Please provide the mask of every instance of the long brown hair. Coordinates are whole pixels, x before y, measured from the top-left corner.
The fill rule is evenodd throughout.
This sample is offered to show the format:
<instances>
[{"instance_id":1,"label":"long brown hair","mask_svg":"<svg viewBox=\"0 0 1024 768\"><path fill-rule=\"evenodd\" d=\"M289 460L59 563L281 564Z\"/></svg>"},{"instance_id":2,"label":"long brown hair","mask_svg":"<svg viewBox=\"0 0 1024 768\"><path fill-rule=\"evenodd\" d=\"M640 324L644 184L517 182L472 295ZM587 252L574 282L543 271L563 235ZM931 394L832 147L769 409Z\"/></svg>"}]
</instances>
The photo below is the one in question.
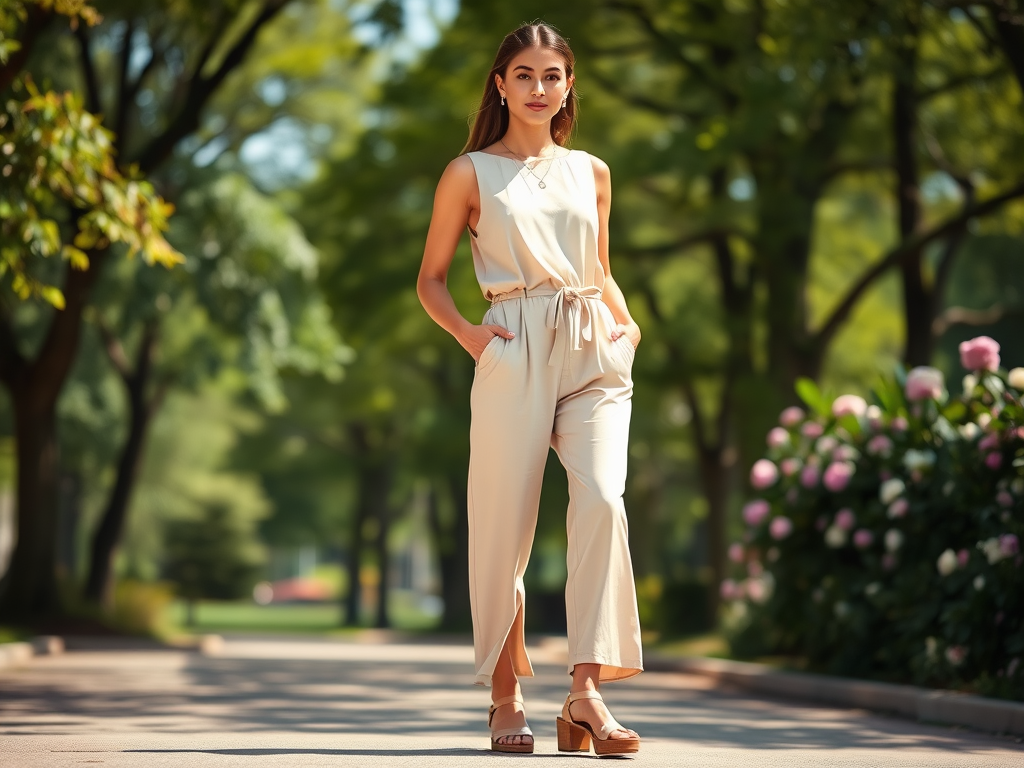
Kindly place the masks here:
<instances>
[{"instance_id":1,"label":"long brown hair","mask_svg":"<svg viewBox=\"0 0 1024 768\"><path fill-rule=\"evenodd\" d=\"M507 106L502 106L495 76L500 75L504 81L510 63L522 50L532 47L548 48L563 57L566 78L573 74L574 55L566 40L549 23L537 22L520 27L507 35L500 45L486 82L484 92L463 153L477 151L498 141L508 129L509 118ZM568 142L575 127L578 110L576 88L574 84L569 93L565 108L560 110L551 120L551 137L557 145L563 146Z\"/></svg>"}]
</instances>

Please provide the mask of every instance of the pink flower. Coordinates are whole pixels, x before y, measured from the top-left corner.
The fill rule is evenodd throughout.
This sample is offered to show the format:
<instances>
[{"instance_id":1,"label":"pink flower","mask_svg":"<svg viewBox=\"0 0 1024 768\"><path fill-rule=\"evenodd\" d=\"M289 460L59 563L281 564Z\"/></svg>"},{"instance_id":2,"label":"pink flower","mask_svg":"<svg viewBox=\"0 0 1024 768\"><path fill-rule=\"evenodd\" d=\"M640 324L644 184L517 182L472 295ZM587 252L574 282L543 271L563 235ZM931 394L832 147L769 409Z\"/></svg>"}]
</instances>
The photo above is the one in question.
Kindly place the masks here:
<instances>
[{"instance_id":1,"label":"pink flower","mask_svg":"<svg viewBox=\"0 0 1024 768\"><path fill-rule=\"evenodd\" d=\"M948 662L953 666L958 666L963 663L967 655L968 649L962 646L949 646L945 652L945 656Z\"/></svg>"},{"instance_id":2,"label":"pink flower","mask_svg":"<svg viewBox=\"0 0 1024 768\"><path fill-rule=\"evenodd\" d=\"M803 410L796 406L792 406L783 410L779 417L779 421L782 426L791 428L797 425L804 419L805 415Z\"/></svg>"},{"instance_id":3,"label":"pink flower","mask_svg":"<svg viewBox=\"0 0 1024 768\"><path fill-rule=\"evenodd\" d=\"M800 478L801 485L808 489L816 487L818 485L819 477L819 471L817 465L808 464L802 470Z\"/></svg>"},{"instance_id":4,"label":"pink flower","mask_svg":"<svg viewBox=\"0 0 1024 768\"><path fill-rule=\"evenodd\" d=\"M853 533L853 542L856 547L860 549L864 549L870 546L873 541L873 535L871 531L866 529L860 529Z\"/></svg>"},{"instance_id":5,"label":"pink flower","mask_svg":"<svg viewBox=\"0 0 1024 768\"><path fill-rule=\"evenodd\" d=\"M924 366L919 366L914 368L908 373L905 386L906 397L910 402L941 398L944 390L944 377L942 372L935 368Z\"/></svg>"},{"instance_id":6,"label":"pink flower","mask_svg":"<svg viewBox=\"0 0 1024 768\"><path fill-rule=\"evenodd\" d=\"M756 526L760 524L770 512L770 506L767 501L760 499L756 499L749 502L743 507L742 516L745 522L750 526Z\"/></svg>"},{"instance_id":7,"label":"pink flower","mask_svg":"<svg viewBox=\"0 0 1024 768\"><path fill-rule=\"evenodd\" d=\"M856 449L852 446L844 444L838 446L832 453L832 457L834 461L855 461L859 454Z\"/></svg>"},{"instance_id":8,"label":"pink flower","mask_svg":"<svg viewBox=\"0 0 1024 768\"><path fill-rule=\"evenodd\" d=\"M723 600L733 600L742 596L742 591L734 580L730 579L724 579L720 586L720 594Z\"/></svg>"},{"instance_id":9,"label":"pink flower","mask_svg":"<svg viewBox=\"0 0 1024 768\"><path fill-rule=\"evenodd\" d=\"M823 482L826 488L833 492L840 492L846 488L855 471L855 465L851 462L833 462L826 469L823 476Z\"/></svg>"},{"instance_id":10,"label":"pink flower","mask_svg":"<svg viewBox=\"0 0 1024 768\"><path fill-rule=\"evenodd\" d=\"M758 579L754 579L746 581L746 592L751 600L757 603L762 603L767 599L768 595L767 589L762 581Z\"/></svg>"},{"instance_id":11,"label":"pink flower","mask_svg":"<svg viewBox=\"0 0 1024 768\"><path fill-rule=\"evenodd\" d=\"M987 467L994 470L999 469L1002 463L1002 455L996 451L985 455L985 463Z\"/></svg>"},{"instance_id":12,"label":"pink flower","mask_svg":"<svg viewBox=\"0 0 1024 768\"><path fill-rule=\"evenodd\" d=\"M1017 536L1013 534L1004 534L999 537L999 548L1000 552L1003 557L1010 557L1019 553L1019 541Z\"/></svg>"},{"instance_id":13,"label":"pink flower","mask_svg":"<svg viewBox=\"0 0 1024 768\"><path fill-rule=\"evenodd\" d=\"M999 505L1005 507L1011 507L1014 502L1013 496L1007 490L1001 490L996 496L996 500Z\"/></svg>"},{"instance_id":14,"label":"pink flower","mask_svg":"<svg viewBox=\"0 0 1024 768\"><path fill-rule=\"evenodd\" d=\"M729 560L735 563L740 563L744 561L745 553L743 545L739 543L732 543L728 549L728 556Z\"/></svg>"},{"instance_id":15,"label":"pink flower","mask_svg":"<svg viewBox=\"0 0 1024 768\"><path fill-rule=\"evenodd\" d=\"M752 466L750 474L750 481L752 486L757 489L762 490L772 486L778 479L779 474L776 465L768 459L760 459Z\"/></svg>"},{"instance_id":16,"label":"pink flower","mask_svg":"<svg viewBox=\"0 0 1024 768\"><path fill-rule=\"evenodd\" d=\"M852 510L848 508L844 508L837 513L835 519L836 526L844 530L848 531L852 530L856 522L855 516Z\"/></svg>"},{"instance_id":17,"label":"pink flower","mask_svg":"<svg viewBox=\"0 0 1024 768\"><path fill-rule=\"evenodd\" d=\"M769 532L772 537L777 540L781 540L785 538L792 532L793 526L791 521L786 516L778 516L773 518L769 526Z\"/></svg>"},{"instance_id":18,"label":"pink flower","mask_svg":"<svg viewBox=\"0 0 1024 768\"><path fill-rule=\"evenodd\" d=\"M779 465L782 472L785 476L789 477L797 473L800 469L802 465L801 461L794 457L789 457L782 460Z\"/></svg>"},{"instance_id":19,"label":"pink flower","mask_svg":"<svg viewBox=\"0 0 1024 768\"><path fill-rule=\"evenodd\" d=\"M907 513L909 508L909 503L907 499L903 498L898 498L889 505L887 512L887 516L891 519L896 519L904 517Z\"/></svg>"},{"instance_id":20,"label":"pink flower","mask_svg":"<svg viewBox=\"0 0 1024 768\"><path fill-rule=\"evenodd\" d=\"M824 427L816 422L807 422L801 426L801 433L808 438L815 439L819 437L824 433Z\"/></svg>"},{"instance_id":21,"label":"pink flower","mask_svg":"<svg viewBox=\"0 0 1024 768\"><path fill-rule=\"evenodd\" d=\"M893 448L893 443L891 439L885 435L876 435L869 440L867 446L867 452L871 455L876 455L886 459L891 456Z\"/></svg>"},{"instance_id":22,"label":"pink flower","mask_svg":"<svg viewBox=\"0 0 1024 768\"><path fill-rule=\"evenodd\" d=\"M998 433L989 433L978 442L978 449L982 451L987 451L998 447L1000 440Z\"/></svg>"},{"instance_id":23,"label":"pink flower","mask_svg":"<svg viewBox=\"0 0 1024 768\"><path fill-rule=\"evenodd\" d=\"M832 406L832 413L837 418L841 418L848 415L852 415L859 418L864 415L868 407L866 402L862 397L850 394L846 394L836 398Z\"/></svg>"},{"instance_id":24,"label":"pink flower","mask_svg":"<svg viewBox=\"0 0 1024 768\"><path fill-rule=\"evenodd\" d=\"M910 427L907 419L901 416L893 418L890 425L893 431L898 432L905 432Z\"/></svg>"},{"instance_id":25,"label":"pink flower","mask_svg":"<svg viewBox=\"0 0 1024 768\"><path fill-rule=\"evenodd\" d=\"M968 565L970 557L969 551L965 549L960 549L956 554L958 566L960 568L964 568Z\"/></svg>"},{"instance_id":26,"label":"pink flower","mask_svg":"<svg viewBox=\"0 0 1024 768\"><path fill-rule=\"evenodd\" d=\"M788 444L790 440L790 436L788 431L781 427L775 427L770 430L767 436L767 443L770 448L780 448Z\"/></svg>"},{"instance_id":27,"label":"pink flower","mask_svg":"<svg viewBox=\"0 0 1024 768\"><path fill-rule=\"evenodd\" d=\"M763 565L758 560L751 560L747 565L747 571L750 576L756 578L760 577L764 571Z\"/></svg>"},{"instance_id":28,"label":"pink flower","mask_svg":"<svg viewBox=\"0 0 1024 768\"><path fill-rule=\"evenodd\" d=\"M963 367L969 370L979 370L994 371L998 369L1000 362L999 352L1000 346L996 341L986 336L980 336L971 340L963 342L959 345L960 360Z\"/></svg>"}]
</instances>

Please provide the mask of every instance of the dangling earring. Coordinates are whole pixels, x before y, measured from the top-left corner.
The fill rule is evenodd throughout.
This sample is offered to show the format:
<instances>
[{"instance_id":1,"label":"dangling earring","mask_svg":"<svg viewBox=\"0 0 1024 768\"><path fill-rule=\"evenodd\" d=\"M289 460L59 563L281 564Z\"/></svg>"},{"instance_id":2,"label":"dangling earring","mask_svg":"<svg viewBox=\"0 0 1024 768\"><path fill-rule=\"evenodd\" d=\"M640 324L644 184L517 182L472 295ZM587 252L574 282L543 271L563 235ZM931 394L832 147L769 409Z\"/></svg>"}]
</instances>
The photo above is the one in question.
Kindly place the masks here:
<instances>
[{"instance_id":1,"label":"dangling earring","mask_svg":"<svg viewBox=\"0 0 1024 768\"><path fill-rule=\"evenodd\" d=\"M505 98L503 94L501 96L501 101L500 99L501 106L505 106Z\"/></svg>"}]
</instances>

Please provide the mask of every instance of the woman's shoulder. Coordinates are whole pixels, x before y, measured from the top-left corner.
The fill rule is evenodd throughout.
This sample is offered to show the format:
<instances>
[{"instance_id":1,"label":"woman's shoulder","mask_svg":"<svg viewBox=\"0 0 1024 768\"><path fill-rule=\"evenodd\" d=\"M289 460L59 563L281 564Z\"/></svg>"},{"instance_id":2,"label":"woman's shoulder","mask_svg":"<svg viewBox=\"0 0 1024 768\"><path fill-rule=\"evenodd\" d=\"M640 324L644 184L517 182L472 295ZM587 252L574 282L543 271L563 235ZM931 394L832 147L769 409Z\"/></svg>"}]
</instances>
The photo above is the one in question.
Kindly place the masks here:
<instances>
[{"instance_id":1,"label":"woman's shoulder","mask_svg":"<svg viewBox=\"0 0 1024 768\"><path fill-rule=\"evenodd\" d=\"M581 162L589 162L593 170L595 179L598 184L607 183L610 179L610 169L607 163L600 158L584 150L572 149L571 153L581 158Z\"/></svg>"}]
</instances>

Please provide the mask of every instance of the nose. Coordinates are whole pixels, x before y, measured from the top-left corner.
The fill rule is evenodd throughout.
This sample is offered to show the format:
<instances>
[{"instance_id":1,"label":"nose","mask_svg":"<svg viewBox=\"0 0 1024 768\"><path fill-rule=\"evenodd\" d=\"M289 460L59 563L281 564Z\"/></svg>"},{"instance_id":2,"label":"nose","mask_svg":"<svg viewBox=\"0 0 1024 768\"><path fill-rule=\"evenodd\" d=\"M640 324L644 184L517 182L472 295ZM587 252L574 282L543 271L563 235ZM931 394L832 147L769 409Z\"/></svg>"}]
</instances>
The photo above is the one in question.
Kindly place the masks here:
<instances>
[{"instance_id":1,"label":"nose","mask_svg":"<svg viewBox=\"0 0 1024 768\"><path fill-rule=\"evenodd\" d=\"M532 90L532 94L536 96L544 96L545 90L541 81L537 80Z\"/></svg>"}]
</instances>

